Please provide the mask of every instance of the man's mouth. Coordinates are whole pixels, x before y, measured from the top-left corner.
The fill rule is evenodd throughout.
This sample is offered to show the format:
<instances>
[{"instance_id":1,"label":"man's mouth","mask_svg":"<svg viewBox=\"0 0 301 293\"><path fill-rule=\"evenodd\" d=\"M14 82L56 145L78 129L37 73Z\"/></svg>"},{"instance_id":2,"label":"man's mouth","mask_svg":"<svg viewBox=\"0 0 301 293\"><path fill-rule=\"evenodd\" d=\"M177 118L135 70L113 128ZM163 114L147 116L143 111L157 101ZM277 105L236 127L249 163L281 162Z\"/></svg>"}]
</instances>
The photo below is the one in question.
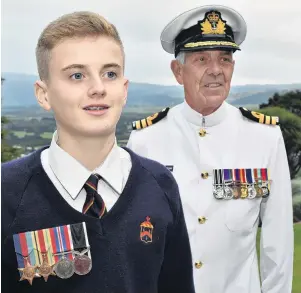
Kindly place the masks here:
<instances>
[{"instance_id":1,"label":"man's mouth","mask_svg":"<svg viewBox=\"0 0 301 293\"><path fill-rule=\"evenodd\" d=\"M204 85L206 86L204 87L211 88L217 88L223 85L220 83L209 83Z\"/></svg>"},{"instance_id":2,"label":"man's mouth","mask_svg":"<svg viewBox=\"0 0 301 293\"><path fill-rule=\"evenodd\" d=\"M87 106L82 109L86 110L93 111L98 111L108 109L109 107L105 105L89 105L91 106Z\"/></svg>"}]
</instances>

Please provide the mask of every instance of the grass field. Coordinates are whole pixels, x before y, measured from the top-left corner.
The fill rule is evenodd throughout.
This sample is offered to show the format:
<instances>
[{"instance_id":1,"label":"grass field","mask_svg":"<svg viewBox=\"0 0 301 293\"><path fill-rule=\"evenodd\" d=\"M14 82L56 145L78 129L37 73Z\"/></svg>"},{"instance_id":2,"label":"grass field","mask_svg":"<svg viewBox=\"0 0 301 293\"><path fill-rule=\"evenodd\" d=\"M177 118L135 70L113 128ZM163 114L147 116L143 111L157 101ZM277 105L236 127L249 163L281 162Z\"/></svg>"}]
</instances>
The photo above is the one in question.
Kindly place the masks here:
<instances>
[{"instance_id":1,"label":"grass field","mask_svg":"<svg viewBox=\"0 0 301 293\"><path fill-rule=\"evenodd\" d=\"M298 195L295 195L293 199L293 203L297 203L301 202L301 177L299 177L293 180L295 187L296 185L299 190L300 191L296 194ZM301 293L301 291L299 292Z\"/></svg>"},{"instance_id":2,"label":"grass field","mask_svg":"<svg viewBox=\"0 0 301 293\"><path fill-rule=\"evenodd\" d=\"M54 133L49 132L45 132L40 135L40 136L45 139L51 139L53 134Z\"/></svg>"},{"instance_id":3,"label":"grass field","mask_svg":"<svg viewBox=\"0 0 301 293\"><path fill-rule=\"evenodd\" d=\"M24 138L26 136L33 136L34 134L35 133L30 133L23 131L13 131L14 135L18 137L19 138Z\"/></svg>"},{"instance_id":4,"label":"grass field","mask_svg":"<svg viewBox=\"0 0 301 293\"><path fill-rule=\"evenodd\" d=\"M293 288L292 293L301 293L301 224L295 224L294 226L295 236L294 243L295 241L294 250L294 267L293 284ZM258 232L257 239L257 249L259 246L260 232L259 234Z\"/></svg>"}]
</instances>

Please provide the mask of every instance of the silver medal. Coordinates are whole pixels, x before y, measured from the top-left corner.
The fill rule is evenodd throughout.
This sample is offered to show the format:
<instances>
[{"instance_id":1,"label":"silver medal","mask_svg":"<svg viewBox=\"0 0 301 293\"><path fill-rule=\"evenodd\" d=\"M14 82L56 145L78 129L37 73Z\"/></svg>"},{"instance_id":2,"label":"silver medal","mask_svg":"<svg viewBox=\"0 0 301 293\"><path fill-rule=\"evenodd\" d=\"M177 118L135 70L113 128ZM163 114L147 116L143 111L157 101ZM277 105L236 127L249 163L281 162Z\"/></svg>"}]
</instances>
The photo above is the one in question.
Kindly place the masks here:
<instances>
[{"instance_id":1,"label":"silver medal","mask_svg":"<svg viewBox=\"0 0 301 293\"><path fill-rule=\"evenodd\" d=\"M224 188L224 199L227 199L228 200L233 198L233 191L231 187L229 186L231 185L226 185Z\"/></svg>"},{"instance_id":2,"label":"silver medal","mask_svg":"<svg viewBox=\"0 0 301 293\"><path fill-rule=\"evenodd\" d=\"M215 198L218 199L223 199L224 197L224 191L222 186L215 186L213 193Z\"/></svg>"},{"instance_id":3,"label":"silver medal","mask_svg":"<svg viewBox=\"0 0 301 293\"><path fill-rule=\"evenodd\" d=\"M63 279L65 279L69 278L74 274L75 270L73 261L70 260L65 257L63 257L59 262L55 264L54 269L55 272L57 276Z\"/></svg>"},{"instance_id":4,"label":"silver medal","mask_svg":"<svg viewBox=\"0 0 301 293\"><path fill-rule=\"evenodd\" d=\"M248 198L251 199L255 198L257 194L256 190L254 186L255 185L249 185L248 188Z\"/></svg>"},{"instance_id":5,"label":"silver medal","mask_svg":"<svg viewBox=\"0 0 301 293\"><path fill-rule=\"evenodd\" d=\"M222 183L222 170L220 169L215 169L214 172L214 183L213 194L216 199L223 199L224 197L224 189Z\"/></svg>"}]
</instances>

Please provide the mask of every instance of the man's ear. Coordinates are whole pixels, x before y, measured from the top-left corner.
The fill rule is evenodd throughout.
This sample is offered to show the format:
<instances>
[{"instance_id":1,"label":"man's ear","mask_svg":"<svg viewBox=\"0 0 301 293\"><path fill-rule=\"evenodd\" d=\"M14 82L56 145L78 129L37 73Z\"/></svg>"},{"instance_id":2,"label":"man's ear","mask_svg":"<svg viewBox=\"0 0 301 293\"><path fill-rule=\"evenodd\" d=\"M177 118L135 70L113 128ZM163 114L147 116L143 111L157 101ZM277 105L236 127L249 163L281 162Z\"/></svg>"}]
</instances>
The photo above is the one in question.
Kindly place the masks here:
<instances>
[{"instance_id":1,"label":"man's ear","mask_svg":"<svg viewBox=\"0 0 301 293\"><path fill-rule=\"evenodd\" d=\"M34 86L35 90L35 95L38 102L41 107L47 111L49 111L51 110L51 106L48 98L48 94L47 87L46 83L40 80L36 81Z\"/></svg>"},{"instance_id":2,"label":"man's ear","mask_svg":"<svg viewBox=\"0 0 301 293\"><path fill-rule=\"evenodd\" d=\"M183 66L178 60L174 60L172 61L170 66L173 73L177 81L180 85L183 85L183 81L182 70Z\"/></svg>"},{"instance_id":3,"label":"man's ear","mask_svg":"<svg viewBox=\"0 0 301 293\"><path fill-rule=\"evenodd\" d=\"M124 93L123 106L125 106L127 101L128 91L129 84L129 80L125 78L124 81Z\"/></svg>"}]
</instances>

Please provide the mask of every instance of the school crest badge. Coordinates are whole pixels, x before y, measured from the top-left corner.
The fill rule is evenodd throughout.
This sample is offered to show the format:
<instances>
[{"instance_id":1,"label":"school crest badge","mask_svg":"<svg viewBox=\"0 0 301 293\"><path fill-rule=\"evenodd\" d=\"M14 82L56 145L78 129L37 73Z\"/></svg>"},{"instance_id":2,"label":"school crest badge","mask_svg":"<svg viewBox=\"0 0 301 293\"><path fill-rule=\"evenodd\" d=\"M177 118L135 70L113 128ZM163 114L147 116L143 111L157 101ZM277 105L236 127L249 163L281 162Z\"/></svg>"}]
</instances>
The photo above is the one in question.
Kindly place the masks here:
<instances>
[{"instance_id":1,"label":"school crest badge","mask_svg":"<svg viewBox=\"0 0 301 293\"><path fill-rule=\"evenodd\" d=\"M153 232L154 228L151 222L150 221L150 217L146 217L146 221L145 221L140 224L140 238L142 242L147 243L151 243L152 241Z\"/></svg>"}]
</instances>

